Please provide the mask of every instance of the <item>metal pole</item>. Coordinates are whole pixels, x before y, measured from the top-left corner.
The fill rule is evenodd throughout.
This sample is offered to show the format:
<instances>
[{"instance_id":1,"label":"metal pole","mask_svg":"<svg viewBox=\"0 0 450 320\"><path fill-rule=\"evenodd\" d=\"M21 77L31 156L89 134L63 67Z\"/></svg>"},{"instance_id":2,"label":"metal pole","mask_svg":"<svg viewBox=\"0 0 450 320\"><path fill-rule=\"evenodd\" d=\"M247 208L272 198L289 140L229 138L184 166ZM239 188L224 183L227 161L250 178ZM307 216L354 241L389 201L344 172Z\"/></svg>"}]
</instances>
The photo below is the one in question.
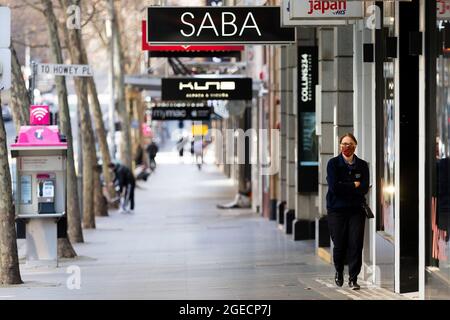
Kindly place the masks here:
<instances>
[{"instance_id":1,"label":"metal pole","mask_svg":"<svg viewBox=\"0 0 450 320\"><path fill-rule=\"evenodd\" d=\"M115 19L114 14L114 0L109 0L109 19L107 22L107 32L109 36L109 56L110 62L109 85L110 98L109 105L109 142L111 158L112 160L116 159L115 130L115 102L114 79L114 48L115 50L113 33L115 31L113 26L114 24L113 20Z\"/></svg>"},{"instance_id":2,"label":"metal pole","mask_svg":"<svg viewBox=\"0 0 450 320\"><path fill-rule=\"evenodd\" d=\"M30 101L33 106L34 104L34 91L36 88L37 66L38 67L37 63L33 61L31 64L31 68L32 74L31 74L29 91Z\"/></svg>"}]
</instances>

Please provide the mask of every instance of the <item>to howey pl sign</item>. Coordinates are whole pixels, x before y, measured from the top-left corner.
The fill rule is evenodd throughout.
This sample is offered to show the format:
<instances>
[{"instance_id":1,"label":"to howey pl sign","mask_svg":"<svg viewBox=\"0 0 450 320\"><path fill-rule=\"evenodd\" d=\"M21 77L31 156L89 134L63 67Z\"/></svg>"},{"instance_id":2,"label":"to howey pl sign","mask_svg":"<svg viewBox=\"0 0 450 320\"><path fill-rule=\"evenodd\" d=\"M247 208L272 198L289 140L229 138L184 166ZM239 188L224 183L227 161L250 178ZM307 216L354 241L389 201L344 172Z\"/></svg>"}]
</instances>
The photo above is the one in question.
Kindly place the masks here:
<instances>
[{"instance_id":1,"label":"to howey pl sign","mask_svg":"<svg viewBox=\"0 0 450 320\"><path fill-rule=\"evenodd\" d=\"M147 17L147 42L153 44L242 44L275 44L292 43L296 41L295 28L281 28L280 13L280 7L190 7L186 8L178 7L149 7Z\"/></svg>"},{"instance_id":2,"label":"to howey pl sign","mask_svg":"<svg viewBox=\"0 0 450 320\"><path fill-rule=\"evenodd\" d=\"M252 100L252 78L162 78L161 92L162 100Z\"/></svg>"},{"instance_id":3,"label":"to howey pl sign","mask_svg":"<svg viewBox=\"0 0 450 320\"><path fill-rule=\"evenodd\" d=\"M338 1L318 0L302 0L300 1L290 1L291 6L290 15L290 19L361 19L364 17L363 10L363 1L350 1L342 0Z\"/></svg>"},{"instance_id":4,"label":"to howey pl sign","mask_svg":"<svg viewBox=\"0 0 450 320\"><path fill-rule=\"evenodd\" d=\"M62 76L83 77L92 77L93 75L89 65L72 65L50 64L38 64L37 68L38 74L45 74L57 76Z\"/></svg>"}]
</instances>

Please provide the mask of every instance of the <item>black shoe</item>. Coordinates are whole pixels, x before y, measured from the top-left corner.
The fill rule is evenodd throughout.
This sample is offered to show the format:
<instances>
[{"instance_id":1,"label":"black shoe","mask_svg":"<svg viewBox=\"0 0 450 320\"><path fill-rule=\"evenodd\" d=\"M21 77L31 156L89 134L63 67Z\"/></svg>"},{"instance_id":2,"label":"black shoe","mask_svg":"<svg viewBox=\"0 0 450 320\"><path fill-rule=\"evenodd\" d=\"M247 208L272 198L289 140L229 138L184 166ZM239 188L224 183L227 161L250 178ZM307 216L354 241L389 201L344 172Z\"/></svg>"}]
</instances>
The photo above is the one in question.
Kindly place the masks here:
<instances>
[{"instance_id":1,"label":"black shoe","mask_svg":"<svg viewBox=\"0 0 450 320\"><path fill-rule=\"evenodd\" d=\"M349 287L353 289L354 290L360 290L360 286L357 282L357 280L349 280L349 284L348 282Z\"/></svg>"},{"instance_id":2,"label":"black shoe","mask_svg":"<svg viewBox=\"0 0 450 320\"><path fill-rule=\"evenodd\" d=\"M338 287L342 287L344 282L344 280L343 273L336 272L335 277L335 282Z\"/></svg>"}]
</instances>

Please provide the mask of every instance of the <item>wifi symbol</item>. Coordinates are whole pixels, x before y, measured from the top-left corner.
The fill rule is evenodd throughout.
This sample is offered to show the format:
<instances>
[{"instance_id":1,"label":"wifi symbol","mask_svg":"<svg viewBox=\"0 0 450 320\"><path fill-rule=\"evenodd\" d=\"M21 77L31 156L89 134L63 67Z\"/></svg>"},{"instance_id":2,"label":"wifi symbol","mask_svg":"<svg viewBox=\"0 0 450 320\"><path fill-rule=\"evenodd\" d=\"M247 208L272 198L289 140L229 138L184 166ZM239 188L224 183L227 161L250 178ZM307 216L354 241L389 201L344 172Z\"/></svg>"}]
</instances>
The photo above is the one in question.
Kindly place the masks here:
<instances>
[{"instance_id":1,"label":"wifi symbol","mask_svg":"<svg viewBox=\"0 0 450 320\"><path fill-rule=\"evenodd\" d=\"M33 109L31 113L33 117L40 121L48 114L48 110L42 107L37 108Z\"/></svg>"}]
</instances>

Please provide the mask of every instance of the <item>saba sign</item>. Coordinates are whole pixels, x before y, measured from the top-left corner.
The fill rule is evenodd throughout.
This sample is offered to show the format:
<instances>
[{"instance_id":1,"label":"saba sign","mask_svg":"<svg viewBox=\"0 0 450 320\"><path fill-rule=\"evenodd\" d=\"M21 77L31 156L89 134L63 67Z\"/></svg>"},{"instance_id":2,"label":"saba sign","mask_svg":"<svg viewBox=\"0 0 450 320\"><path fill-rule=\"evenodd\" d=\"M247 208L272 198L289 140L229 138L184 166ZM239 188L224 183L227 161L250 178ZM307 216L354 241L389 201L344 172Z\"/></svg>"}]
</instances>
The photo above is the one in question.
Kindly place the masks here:
<instances>
[{"instance_id":1,"label":"saba sign","mask_svg":"<svg viewBox=\"0 0 450 320\"><path fill-rule=\"evenodd\" d=\"M294 28L281 28L280 13L280 7L149 7L147 13L147 43L154 44L238 44L273 44L294 43L296 39Z\"/></svg>"},{"instance_id":2,"label":"saba sign","mask_svg":"<svg viewBox=\"0 0 450 320\"><path fill-rule=\"evenodd\" d=\"M329 0L301 0L303 1L290 0L290 19L361 19L364 17L363 12L363 7L362 2L358 1L336 0L337 1Z\"/></svg>"}]
</instances>

